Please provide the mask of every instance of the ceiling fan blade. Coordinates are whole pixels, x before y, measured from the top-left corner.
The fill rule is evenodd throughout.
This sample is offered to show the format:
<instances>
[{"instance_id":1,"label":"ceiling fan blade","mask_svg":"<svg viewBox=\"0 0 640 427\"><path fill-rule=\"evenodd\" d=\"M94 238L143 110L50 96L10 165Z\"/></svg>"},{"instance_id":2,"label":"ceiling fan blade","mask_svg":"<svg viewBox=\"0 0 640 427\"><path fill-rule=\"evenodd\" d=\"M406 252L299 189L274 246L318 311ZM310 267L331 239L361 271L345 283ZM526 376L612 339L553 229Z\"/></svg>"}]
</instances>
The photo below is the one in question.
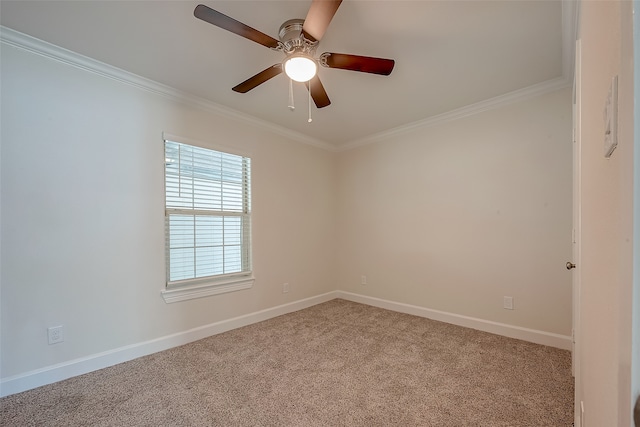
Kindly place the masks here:
<instances>
[{"instance_id":1,"label":"ceiling fan blade","mask_svg":"<svg viewBox=\"0 0 640 427\"><path fill-rule=\"evenodd\" d=\"M392 71L395 64L395 60L379 58L326 52L321 55L319 63L327 67L384 75L389 75Z\"/></svg>"},{"instance_id":2,"label":"ceiling fan blade","mask_svg":"<svg viewBox=\"0 0 640 427\"><path fill-rule=\"evenodd\" d=\"M331 104L327 94L317 74L311 80L304 83L309 91L312 98L317 108L322 108L327 106Z\"/></svg>"},{"instance_id":3,"label":"ceiling fan blade","mask_svg":"<svg viewBox=\"0 0 640 427\"><path fill-rule=\"evenodd\" d=\"M267 47L272 48L278 47L279 42L274 38L221 13L204 5L200 4L194 9L194 16L202 20L241 36Z\"/></svg>"},{"instance_id":4,"label":"ceiling fan blade","mask_svg":"<svg viewBox=\"0 0 640 427\"><path fill-rule=\"evenodd\" d=\"M232 88L233 91L241 93L245 93L253 89L259 85L276 76L283 72L281 64L276 64L270 67L251 77L243 82Z\"/></svg>"},{"instance_id":5,"label":"ceiling fan blade","mask_svg":"<svg viewBox=\"0 0 640 427\"><path fill-rule=\"evenodd\" d=\"M320 41L342 1L343 0L313 0L304 22L302 30L303 33L306 38L312 41Z\"/></svg>"}]
</instances>

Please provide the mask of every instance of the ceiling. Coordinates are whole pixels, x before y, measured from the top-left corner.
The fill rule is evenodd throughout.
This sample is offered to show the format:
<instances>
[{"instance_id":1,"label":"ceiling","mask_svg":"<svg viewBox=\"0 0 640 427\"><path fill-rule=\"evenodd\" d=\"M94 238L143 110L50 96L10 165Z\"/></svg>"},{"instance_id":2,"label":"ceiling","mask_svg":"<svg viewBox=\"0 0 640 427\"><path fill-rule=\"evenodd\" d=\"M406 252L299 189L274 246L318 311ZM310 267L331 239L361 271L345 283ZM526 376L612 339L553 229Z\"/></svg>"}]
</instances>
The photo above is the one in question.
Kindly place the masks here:
<instances>
[{"instance_id":1,"label":"ceiling","mask_svg":"<svg viewBox=\"0 0 640 427\"><path fill-rule=\"evenodd\" d=\"M2 1L0 7L1 25L201 98L222 107L303 135L310 140L337 148L381 133L524 88L568 77L567 64L573 53L567 36L571 22L562 1L486 0L458 1L368 1L344 0L333 19L317 50L317 54L328 51L394 59L397 63L390 77L337 69L320 68L319 75L332 103L329 107L311 110L313 121L308 123L308 93L301 83L294 83L295 111L287 109L289 80L281 74L245 94L233 92L231 87L285 58L280 53L195 18L192 13L196 5L202 3L275 38L282 23L288 19L305 17L311 0L269 1L151 1Z\"/></svg>"}]
</instances>

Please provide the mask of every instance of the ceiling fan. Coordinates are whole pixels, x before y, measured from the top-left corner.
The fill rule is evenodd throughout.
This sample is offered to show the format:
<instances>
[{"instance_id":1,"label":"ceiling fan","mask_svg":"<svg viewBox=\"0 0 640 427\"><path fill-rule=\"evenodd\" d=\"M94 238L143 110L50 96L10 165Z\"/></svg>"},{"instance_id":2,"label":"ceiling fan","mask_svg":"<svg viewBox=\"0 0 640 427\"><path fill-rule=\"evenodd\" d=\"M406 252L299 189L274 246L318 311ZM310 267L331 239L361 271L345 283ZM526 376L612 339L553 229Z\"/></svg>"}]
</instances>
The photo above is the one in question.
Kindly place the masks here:
<instances>
[{"instance_id":1,"label":"ceiling fan","mask_svg":"<svg viewBox=\"0 0 640 427\"><path fill-rule=\"evenodd\" d=\"M317 74L318 64L325 67L384 75L388 75L393 71L395 60L329 52L322 53L317 60L314 57L316 49L326 31L342 0L313 0L305 19L292 19L285 22L280 27L278 40L202 4L198 5L193 12L195 17L248 39L286 55L284 61L271 66L232 88L236 92L245 93L274 77L284 72L293 80L304 82L317 108L323 108L331 103L325 90Z\"/></svg>"}]
</instances>

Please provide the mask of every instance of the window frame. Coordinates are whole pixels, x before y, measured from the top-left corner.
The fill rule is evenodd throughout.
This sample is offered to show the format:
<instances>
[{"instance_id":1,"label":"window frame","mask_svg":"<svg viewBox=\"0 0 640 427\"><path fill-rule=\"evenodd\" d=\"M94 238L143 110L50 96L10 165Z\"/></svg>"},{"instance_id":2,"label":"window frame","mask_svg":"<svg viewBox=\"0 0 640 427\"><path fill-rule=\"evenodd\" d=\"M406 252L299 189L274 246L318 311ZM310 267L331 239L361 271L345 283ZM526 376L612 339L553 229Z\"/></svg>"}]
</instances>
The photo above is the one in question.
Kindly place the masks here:
<instances>
[{"instance_id":1,"label":"window frame","mask_svg":"<svg viewBox=\"0 0 640 427\"><path fill-rule=\"evenodd\" d=\"M252 237L251 224L252 220L251 207L251 166L252 160L250 154L226 147L202 142L178 136L163 132L162 138L164 206L165 242L165 286L161 293L165 302L170 303L247 289L251 289L255 280L252 268L252 246L251 241ZM170 240L169 229L169 215L183 212L192 215L200 215L216 217L226 216L224 212L215 214L208 213L204 210L194 209L168 208L167 203L166 147L167 142L172 142L231 155L243 157L249 160L248 170L243 169L243 174L248 174L243 180L243 207L242 212L229 213L229 216L242 217L248 222L249 237L241 245L241 251L247 258L248 270L237 272L170 281L169 273L170 258L169 249Z\"/></svg>"}]
</instances>

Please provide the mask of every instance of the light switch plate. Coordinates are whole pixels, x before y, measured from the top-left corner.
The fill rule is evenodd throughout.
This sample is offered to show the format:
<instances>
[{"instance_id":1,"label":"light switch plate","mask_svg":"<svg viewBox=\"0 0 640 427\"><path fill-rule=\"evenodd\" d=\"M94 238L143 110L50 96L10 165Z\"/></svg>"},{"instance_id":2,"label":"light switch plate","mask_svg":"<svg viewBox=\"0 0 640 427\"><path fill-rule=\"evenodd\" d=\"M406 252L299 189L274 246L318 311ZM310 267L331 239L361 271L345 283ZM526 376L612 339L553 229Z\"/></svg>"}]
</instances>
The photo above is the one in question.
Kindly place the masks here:
<instances>
[{"instance_id":1,"label":"light switch plate","mask_svg":"<svg viewBox=\"0 0 640 427\"><path fill-rule=\"evenodd\" d=\"M613 76L607 99L604 112L605 126L604 154L607 159L611 156L617 145L617 120L618 98L618 76Z\"/></svg>"}]
</instances>

